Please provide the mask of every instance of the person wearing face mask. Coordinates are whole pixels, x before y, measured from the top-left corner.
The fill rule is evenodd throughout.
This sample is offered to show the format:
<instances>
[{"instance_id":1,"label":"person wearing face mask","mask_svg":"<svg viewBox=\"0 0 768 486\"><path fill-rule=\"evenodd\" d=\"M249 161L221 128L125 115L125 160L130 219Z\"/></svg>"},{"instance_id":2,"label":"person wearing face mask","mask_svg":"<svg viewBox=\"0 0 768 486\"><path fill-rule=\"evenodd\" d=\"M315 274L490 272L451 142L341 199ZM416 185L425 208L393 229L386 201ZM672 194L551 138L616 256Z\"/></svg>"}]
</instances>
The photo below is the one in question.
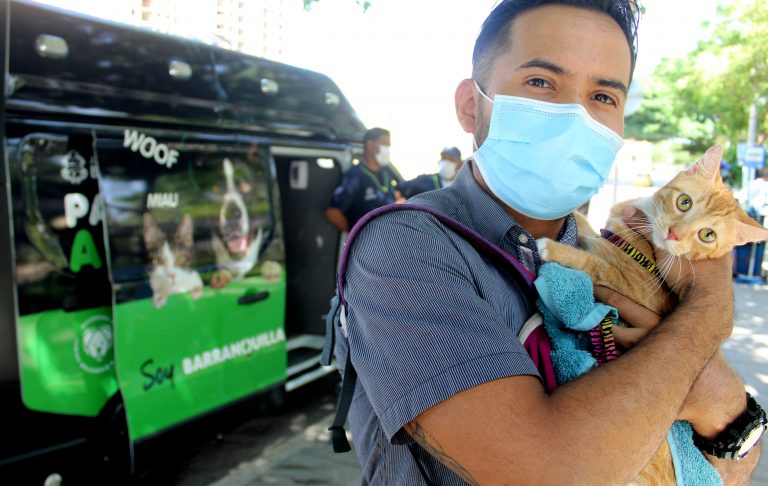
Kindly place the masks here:
<instances>
[{"instance_id":1,"label":"person wearing face mask","mask_svg":"<svg viewBox=\"0 0 768 486\"><path fill-rule=\"evenodd\" d=\"M382 128L370 128L364 136L364 154L362 162L351 167L344 175L341 182L333 194L331 204L325 211L326 217L331 224L341 231L348 231L362 216L376 208L395 202L396 198L396 190L402 179L397 170L391 165L390 156L390 132Z\"/></svg>"},{"instance_id":2,"label":"person wearing face mask","mask_svg":"<svg viewBox=\"0 0 768 486\"><path fill-rule=\"evenodd\" d=\"M414 196L428 191L440 189L449 186L454 179L460 168L462 163L460 150L456 147L445 147L440 154L441 158L438 164L438 172L434 174L423 174L409 181L405 181L399 185L398 190L404 199L409 199Z\"/></svg>"},{"instance_id":3,"label":"person wearing face mask","mask_svg":"<svg viewBox=\"0 0 768 486\"><path fill-rule=\"evenodd\" d=\"M596 297L617 308L624 321L647 332L646 337L620 357L553 390L545 389L541 372L517 337L536 309L536 302L477 248L427 211L408 209L383 213L363 225L350 245L345 273L339 277L346 296L335 335L336 360L345 376L350 365L358 378L347 418L363 473L362 484L628 484L653 456L676 418L689 421L697 435L720 445L701 450L726 485L747 484L760 456L760 446L750 439L738 447L721 437L737 437L747 429L743 419L756 410L742 383L717 350L732 330L731 257L670 265L669 284L679 291L680 305L667 316L658 316L607 289L595 287ZM463 224L535 274L542 263L535 240L546 237L574 247L579 241L573 211L595 194L607 178L622 140L625 103L635 64L640 6L636 0L500 0L483 24L474 48L472 78L461 81L454 96L458 122L475 140L475 151L447 188L418 195L408 203L426 206ZM643 214L631 210L624 215L628 224L643 223Z\"/></svg>"}]
</instances>

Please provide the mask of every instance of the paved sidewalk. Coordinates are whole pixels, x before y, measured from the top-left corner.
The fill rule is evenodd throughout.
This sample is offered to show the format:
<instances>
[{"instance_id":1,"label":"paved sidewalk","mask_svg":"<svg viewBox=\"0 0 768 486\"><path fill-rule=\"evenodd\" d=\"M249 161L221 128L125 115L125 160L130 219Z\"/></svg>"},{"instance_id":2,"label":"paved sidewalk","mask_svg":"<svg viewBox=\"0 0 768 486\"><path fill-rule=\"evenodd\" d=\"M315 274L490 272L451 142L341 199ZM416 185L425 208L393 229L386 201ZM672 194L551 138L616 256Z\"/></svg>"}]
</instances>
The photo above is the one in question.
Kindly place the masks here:
<instances>
[{"instance_id":1,"label":"paved sidewalk","mask_svg":"<svg viewBox=\"0 0 768 486\"><path fill-rule=\"evenodd\" d=\"M731 338L722 346L725 356L744 381L748 390L764 408L768 409L768 285L752 285L735 283L734 287L735 301L735 313L734 330ZM752 486L768 486L768 441L764 436L761 460L752 477Z\"/></svg>"},{"instance_id":2,"label":"paved sidewalk","mask_svg":"<svg viewBox=\"0 0 768 486\"><path fill-rule=\"evenodd\" d=\"M360 467L353 453L334 455L328 442L327 425L333 420L330 411L325 417L297 432L295 436L283 443L273 445L261 455L231 471L229 475L213 484L217 486L276 485L321 484L347 486L360 484ZM764 407L768 407L768 285L734 284L736 310L733 335L722 347L728 360L744 380L748 389ZM752 486L768 486L768 442L764 438L762 459L752 478Z\"/></svg>"}]
</instances>

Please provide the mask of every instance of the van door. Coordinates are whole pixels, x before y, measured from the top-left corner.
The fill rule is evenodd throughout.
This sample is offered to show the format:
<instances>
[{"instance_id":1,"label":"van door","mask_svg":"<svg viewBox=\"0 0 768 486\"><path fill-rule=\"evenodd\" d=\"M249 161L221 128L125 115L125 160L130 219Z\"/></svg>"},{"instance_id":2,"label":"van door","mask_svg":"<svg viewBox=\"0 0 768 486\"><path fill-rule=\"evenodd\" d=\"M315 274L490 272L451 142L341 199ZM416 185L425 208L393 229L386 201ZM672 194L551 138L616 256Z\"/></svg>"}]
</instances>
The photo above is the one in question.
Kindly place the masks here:
<instances>
[{"instance_id":1,"label":"van door","mask_svg":"<svg viewBox=\"0 0 768 486\"><path fill-rule=\"evenodd\" d=\"M115 302L115 345L117 376L125 403L131 440L137 440L241 398L281 384L286 377L286 347L284 326L286 289L282 238L275 223L275 208L272 195L272 170L266 149L258 144L244 144L231 137L124 127L119 130L101 130L97 144L100 160L102 193L104 197L112 279Z\"/></svg>"},{"instance_id":2,"label":"van door","mask_svg":"<svg viewBox=\"0 0 768 486\"><path fill-rule=\"evenodd\" d=\"M98 191L96 154L93 149L93 132L86 128L60 127L54 122L44 123L9 119L6 132L11 183L11 198L14 238L18 311L17 332L22 398L26 407L35 411L95 417L117 389L113 364L113 335L110 291L103 235L102 208Z\"/></svg>"}]
</instances>

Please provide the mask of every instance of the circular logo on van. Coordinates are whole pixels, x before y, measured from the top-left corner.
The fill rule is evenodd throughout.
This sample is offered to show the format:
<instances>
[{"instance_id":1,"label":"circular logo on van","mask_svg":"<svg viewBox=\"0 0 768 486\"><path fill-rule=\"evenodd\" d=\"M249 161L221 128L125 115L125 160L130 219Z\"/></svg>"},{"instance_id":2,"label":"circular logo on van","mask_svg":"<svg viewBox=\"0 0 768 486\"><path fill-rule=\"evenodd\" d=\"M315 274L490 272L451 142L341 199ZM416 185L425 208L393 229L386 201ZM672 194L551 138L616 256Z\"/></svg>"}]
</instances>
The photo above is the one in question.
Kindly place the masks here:
<instances>
[{"instance_id":1,"label":"circular logo on van","mask_svg":"<svg viewBox=\"0 0 768 486\"><path fill-rule=\"evenodd\" d=\"M111 319L104 315L97 315L90 318L81 324L74 345L75 358L81 368L88 373L97 374L103 373L111 369L113 365L113 336Z\"/></svg>"}]
</instances>

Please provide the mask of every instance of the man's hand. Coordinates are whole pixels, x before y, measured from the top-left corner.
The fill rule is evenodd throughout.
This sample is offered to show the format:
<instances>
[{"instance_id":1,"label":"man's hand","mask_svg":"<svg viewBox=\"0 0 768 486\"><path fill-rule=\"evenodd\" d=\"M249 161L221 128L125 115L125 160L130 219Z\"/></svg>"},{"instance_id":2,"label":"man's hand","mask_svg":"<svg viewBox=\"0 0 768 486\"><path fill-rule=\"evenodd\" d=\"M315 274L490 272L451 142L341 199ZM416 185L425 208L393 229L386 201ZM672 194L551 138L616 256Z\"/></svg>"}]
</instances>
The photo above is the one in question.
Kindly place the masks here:
<instances>
[{"instance_id":1,"label":"man's hand","mask_svg":"<svg viewBox=\"0 0 768 486\"><path fill-rule=\"evenodd\" d=\"M632 347L644 338L646 334L658 325L662 320L661 316L643 306L612 290L606 287L599 286L595 286L594 290L594 294L597 300L613 307L617 309L623 322L629 324L629 327L617 326L613 326L614 337L617 344L624 349L628 349Z\"/></svg>"}]
</instances>

